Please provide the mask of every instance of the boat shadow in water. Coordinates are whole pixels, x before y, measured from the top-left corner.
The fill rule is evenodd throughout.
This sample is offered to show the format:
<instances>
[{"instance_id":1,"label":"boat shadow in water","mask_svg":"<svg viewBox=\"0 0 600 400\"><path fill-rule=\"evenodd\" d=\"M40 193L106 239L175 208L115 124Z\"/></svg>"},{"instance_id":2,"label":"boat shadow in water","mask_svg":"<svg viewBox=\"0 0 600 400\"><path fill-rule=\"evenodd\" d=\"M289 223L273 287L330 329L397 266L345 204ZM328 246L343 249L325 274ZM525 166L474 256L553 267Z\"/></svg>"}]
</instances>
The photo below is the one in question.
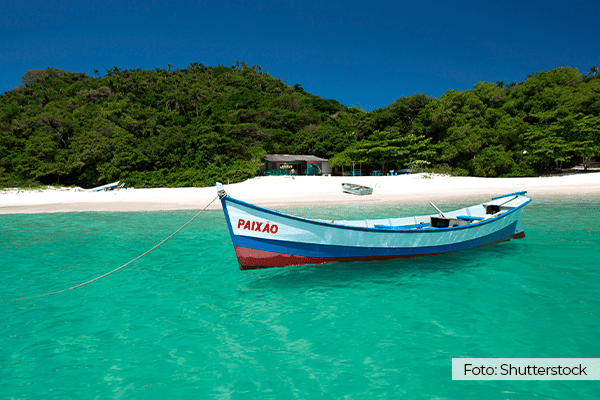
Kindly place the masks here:
<instances>
[{"instance_id":1,"label":"boat shadow in water","mask_svg":"<svg viewBox=\"0 0 600 400\"><path fill-rule=\"evenodd\" d=\"M240 271L247 279L246 284L249 289L295 289L300 288L315 289L320 288L324 289L352 285L361 285L378 284L403 286L424 283L431 279L437 279L467 272L475 268L495 268L496 260L504 258L509 254L514 254L520 246L516 246L512 243L506 243L499 246L490 246L468 251L461 251L448 254L382 261L364 261L295 266L291 267Z\"/></svg>"}]
</instances>

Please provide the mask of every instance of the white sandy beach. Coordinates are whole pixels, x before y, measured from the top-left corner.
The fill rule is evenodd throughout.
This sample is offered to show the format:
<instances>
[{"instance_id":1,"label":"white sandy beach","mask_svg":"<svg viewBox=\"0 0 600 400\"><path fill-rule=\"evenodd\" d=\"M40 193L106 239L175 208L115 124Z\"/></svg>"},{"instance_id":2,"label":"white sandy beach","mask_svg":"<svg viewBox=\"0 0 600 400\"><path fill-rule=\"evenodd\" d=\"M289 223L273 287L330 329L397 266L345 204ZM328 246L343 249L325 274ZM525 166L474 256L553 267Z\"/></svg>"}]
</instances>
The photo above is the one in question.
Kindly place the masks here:
<instances>
[{"instance_id":1,"label":"white sandy beach","mask_svg":"<svg viewBox=\"0 0 600 400\"><path fill-rule=\"evenodd\" d=\"M534 199L559 197L564 198L600 197L600 172L576 175L530 178L488 178L433 176L418 174L398 176L360 177L313 177L299 176L294 179L282 176L262 177L235 184L224 186L229 195L243 201L270 208L287 208L324 205L365 204L401 204L432 201L440 203L464 199L485 201L491 197L524 190ZM115 211L200 210L216 197L216 187L203 188L139 189L125 189L103 192L91 192L62 189L32 190L0 190L0 214L66 212ZM375 188L372 195L360 196L343 193L341 187L342 182L355 183ZM221 209L220 202L215 200L208 209Z\"/></svg>"}]
</instances>

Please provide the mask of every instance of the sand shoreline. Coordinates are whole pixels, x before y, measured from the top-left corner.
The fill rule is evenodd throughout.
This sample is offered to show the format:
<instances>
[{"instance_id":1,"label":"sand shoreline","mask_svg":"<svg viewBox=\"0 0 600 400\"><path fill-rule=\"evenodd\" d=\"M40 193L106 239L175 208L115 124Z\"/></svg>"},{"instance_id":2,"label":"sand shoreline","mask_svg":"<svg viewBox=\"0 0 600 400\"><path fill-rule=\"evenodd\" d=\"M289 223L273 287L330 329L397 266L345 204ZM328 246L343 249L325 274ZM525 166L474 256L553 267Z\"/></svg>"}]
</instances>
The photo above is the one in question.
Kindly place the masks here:
<instances>
[{"instance_id":1,"label":"sand shoreline","mask_svg":"<svg viewBox=\"0 0 600 400\"><path fill-rule=\"evenodd\" d=\"M224 186L230 196L257 205L274 209L313 206L330 206L351 204L386 205L433 201L441 203L460 200L485 200L491 197L524 190L534 199L553 198L597 198L600 194L600 172L574 175L530 178L479 178L416 174L391 177L311 177L301 176L294 179L285 176L256 178L240 183ZM22 190L0 191L0 214L75 212L119 212L185 210L200 210L216 197L216 187L190 188L124 189L105 192L91 192L68 190ZM373 195L359 196L343 193L341 189L342 181L374 187ZM215 210L221 209L220 201L214 201L208 209Z\"/></svg>"}]
</instances>

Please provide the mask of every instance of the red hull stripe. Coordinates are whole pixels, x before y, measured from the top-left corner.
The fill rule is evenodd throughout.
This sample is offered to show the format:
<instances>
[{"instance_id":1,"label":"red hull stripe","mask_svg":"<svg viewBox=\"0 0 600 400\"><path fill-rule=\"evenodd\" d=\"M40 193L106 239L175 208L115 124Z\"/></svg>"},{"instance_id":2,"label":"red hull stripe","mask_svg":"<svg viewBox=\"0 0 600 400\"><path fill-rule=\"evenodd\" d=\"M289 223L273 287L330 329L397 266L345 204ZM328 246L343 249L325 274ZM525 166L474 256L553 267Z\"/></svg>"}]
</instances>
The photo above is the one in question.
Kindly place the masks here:
<instances>
[{"instance_id":1,"label":"red hull stripe","mask_svg":"<svg viewBox=\"0 0 600 400\"><path fill-rule=\"evenodd\" d=\"M365 261L388 260L398 258L405 258L416 257L412 255L408 256L380 256L358 257L344 257L320 258L283 254L235 246L235 251L242 270L249 269L255 269L309 264L314 265L326 263L360 261Z\"/></svg>"},{"instance_id":2,"label":"red hull stripe","mask_svg":"<svg viewBox=\"0 0 600 400\"><path fill-rule=\"evenodd\" d=\"M347 262L358 261L375 261L388 260L402 258L411 258L420 256L444 254L446 253L410 255L351 257L326 257L328 258L312 257L277 253L268 251L253 249L238 246L234 246L241 270L254 269L300 265L315 265L327 263ZM519 239L525 236L524 232L520 232L512 236L489 244L491 245L512 239Z\"/></svg>"},{"instance_id":3,"label":"red hull stripe","mask_svg":"<svg viewBox=\"0 0 600 400\"><path fill-rule=\"evenodd\" d=\"M513 237L513 239L520 239L525 237L525 233L526 232L522 231L518 233L516 233Z\"/></svg>"}]
</instances>

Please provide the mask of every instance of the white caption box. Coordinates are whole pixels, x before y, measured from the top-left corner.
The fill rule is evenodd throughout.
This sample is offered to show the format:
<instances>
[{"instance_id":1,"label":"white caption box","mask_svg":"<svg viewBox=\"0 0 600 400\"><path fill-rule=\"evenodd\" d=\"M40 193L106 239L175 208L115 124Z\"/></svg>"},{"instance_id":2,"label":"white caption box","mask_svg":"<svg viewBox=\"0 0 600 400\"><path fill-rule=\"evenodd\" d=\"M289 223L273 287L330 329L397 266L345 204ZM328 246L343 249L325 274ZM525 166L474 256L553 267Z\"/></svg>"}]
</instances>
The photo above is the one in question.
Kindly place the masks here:
<instances>
[{"instance_id":1,"label":"white caption box","mask_svg":"<svg viewBox=\"0 0 600 400\"><path fill-rule=\"evenodd\" d=\"M600 358L452 358L452 380L600 380Z\"/></svg>"}]
</instances>

